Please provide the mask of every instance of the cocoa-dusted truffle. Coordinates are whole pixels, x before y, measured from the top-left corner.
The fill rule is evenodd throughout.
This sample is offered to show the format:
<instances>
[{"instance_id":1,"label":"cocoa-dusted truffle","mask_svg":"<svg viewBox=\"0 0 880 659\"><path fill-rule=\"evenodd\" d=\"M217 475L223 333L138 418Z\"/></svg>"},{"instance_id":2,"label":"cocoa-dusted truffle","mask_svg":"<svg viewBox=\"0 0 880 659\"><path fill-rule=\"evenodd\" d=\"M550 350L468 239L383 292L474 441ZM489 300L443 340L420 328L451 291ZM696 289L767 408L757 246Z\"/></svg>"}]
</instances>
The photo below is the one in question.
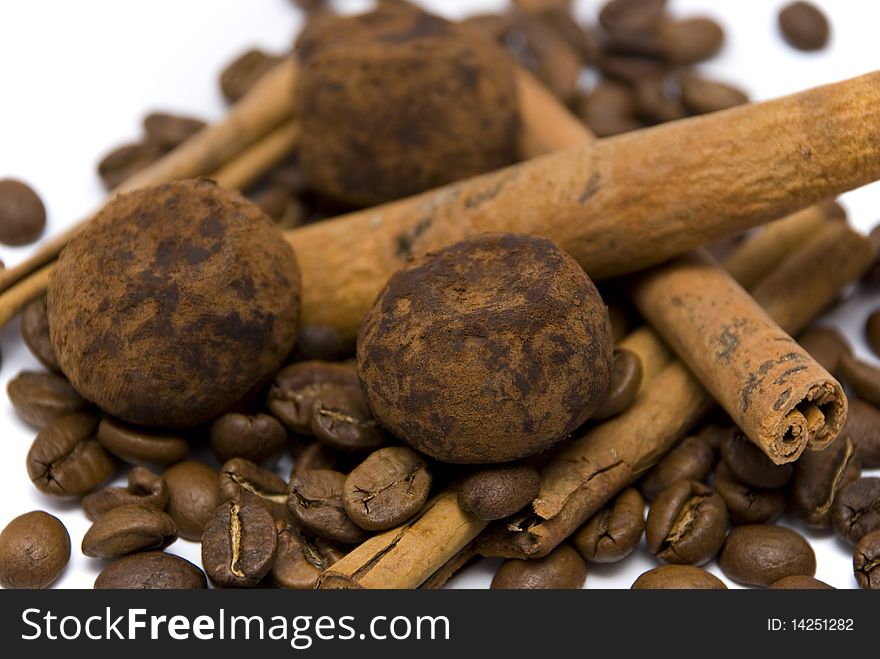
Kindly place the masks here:
<instances>
[{"instance_id":1,"label":"cocoa-dusted truffle","mask_svg":"<svg viewBox=\"0 0 880 659\"><path fill-rule=\"evenodd\" d=\"M137 424L174 427L195 425L218 416L268 378L277 369L294 344L298 322L300 291L299 271L294 254L264 213L237 193L225 190L207 180L189 180L147 188L114 197L62 252L48 286L49 333L61 368L79 393L113 415Z\"/></svg>"},{"instance_id":2,"label":"cocoa-dusted truffle","mask_svg":"<svg viewBox=\"0 0 880 659\"><path fill-rule=\"evenodd\" d=\"M513 163L517 153L518 113L514 74L509 57L500 47L470 27L454 24L403 3L384 3L375 10L359 16L326 18L304 32L294 50L301 67L296 81L297 117L301 125L300 162L304 175L312 189L337 200L360 207L385 202Z\"/></svg>"},{"instance_id":3,"label":"cocoa-dusted truffle","mask_svg":"<svg viewBox=\"0 0 880 659\"><path fill-rule=\"evenodd\" d=\"M359 376L374 415L396 435L435 459L458 463L491 463L518 459L548 448L586 421L604 398L613 365L613 343L607 310L592 282L572 258L543 238L501 233L476 236L416 259L389 279L359 329L357 352Z\"/></svg>"}]
</instances>

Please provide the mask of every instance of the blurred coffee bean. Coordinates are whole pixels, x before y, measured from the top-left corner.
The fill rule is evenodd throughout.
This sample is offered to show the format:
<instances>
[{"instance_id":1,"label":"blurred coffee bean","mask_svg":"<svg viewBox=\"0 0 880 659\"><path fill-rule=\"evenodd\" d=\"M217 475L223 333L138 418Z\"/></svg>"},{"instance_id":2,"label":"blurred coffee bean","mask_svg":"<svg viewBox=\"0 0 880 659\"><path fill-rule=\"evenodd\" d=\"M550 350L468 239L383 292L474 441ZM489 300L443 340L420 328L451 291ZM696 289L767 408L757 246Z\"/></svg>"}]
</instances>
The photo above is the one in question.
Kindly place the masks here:
<instances>
[{"instance_id":1,"label":"blurred coffee bean","mask_svg":"<svg viewBox=\"0 0 880 659\"><path fill-rule=\"evenodd\" d=\"M167 150L172 150L207 126L204 121L189 117L159 112L154 112L146 116L143 121L143 127L147 141Z\"/></svg>"},{"instance_id":2,"label":"blurred coffee bean","mask_svg":"<svg viewBox=\"0 0 880 659\"><path fill-rule=\"evenodd\" d=\"M830 37L830 26L828 20L818 7L808 2L798 1L785 6L779 13L778 20L781 31L787 42L796 49L806 51L820 50L826 46Z\"/></svg>"},{"instance_id":3,"label":"blurred coffee bean","mask_svg":"<svg viewBox=\"0 0 880 659\"><path fill-rule=\"evenodd\" d=\"M684 105L695 114L705 114L728 109L749 102L748 96L737 88L727 84L698 77L694 75L683 75L680 80L681 88L681 95Z\"/></svg>"}]
</instances>

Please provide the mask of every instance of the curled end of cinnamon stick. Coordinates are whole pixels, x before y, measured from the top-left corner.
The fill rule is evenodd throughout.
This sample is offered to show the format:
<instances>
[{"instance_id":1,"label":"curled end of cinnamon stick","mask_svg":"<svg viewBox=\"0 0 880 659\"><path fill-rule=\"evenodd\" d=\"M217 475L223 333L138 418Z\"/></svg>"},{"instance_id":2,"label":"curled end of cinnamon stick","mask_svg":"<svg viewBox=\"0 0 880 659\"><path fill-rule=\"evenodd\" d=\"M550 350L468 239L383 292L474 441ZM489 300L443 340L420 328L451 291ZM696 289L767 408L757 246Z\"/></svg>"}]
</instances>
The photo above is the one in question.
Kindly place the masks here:
<instances>
[{"instance_id":1,"label":"curled end of cinnamon stick","mask_svg":"<svg viewBox=\"0 0 880 659\"><path fill-rule=\"evenodd\" d=\"M846 397L841 386L835 379L830 379L813 383L803 395L797 399L793 399L781 418L779 426L762 439L768 456L777 464L782 464L796 460L805 449L820 450L826 447L837 437L845 422L848 408Z\"/></svg>"}]
</instances>

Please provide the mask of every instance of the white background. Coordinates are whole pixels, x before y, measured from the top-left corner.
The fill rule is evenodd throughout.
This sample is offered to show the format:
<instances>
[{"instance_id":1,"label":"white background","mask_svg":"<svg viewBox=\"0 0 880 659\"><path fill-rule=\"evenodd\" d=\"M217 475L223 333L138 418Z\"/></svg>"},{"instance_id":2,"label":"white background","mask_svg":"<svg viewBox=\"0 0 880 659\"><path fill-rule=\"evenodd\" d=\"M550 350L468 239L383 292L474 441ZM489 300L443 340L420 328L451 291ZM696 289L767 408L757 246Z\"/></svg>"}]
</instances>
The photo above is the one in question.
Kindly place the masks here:
<instances>
[{"instance_id":1,"label":"white background","mask_svg":"<svg viewBox=\"0 0 880 659\"><path fill-rule=\"evenodd\" d=\"M278 52L289 48L302 19L289 0L0 0L0 177L13 176L30 182L43 198L49 214L47 237L94 209L105 195L94 169L103 154L119 144L138 139L142 115L153 109L187 113L215 122L225 113L215 78L227 62L251 45ZM707 14L722 22L728 35L723 52L703 69L708 73L741 86L757 101L880 68L876 28L879 13L873 3L851 0L819 1L833 22L831 47L817 54L803 54L788 47L777 34L776 13L783 1L670 0L672 11L679 16ZM70 565L56 586L89 588L105 562L83 557L77 548L89 524L76 503L61 502L38 493L27 478L23 462L35 432L17 418L5 396L0 395L0 526L28 510L44 509L58 515L69 529L74 549ZM784 520L809 536L818 556L817 577L839 588L854 588L850 548L830 534L810 533L789 519ZM629 587L639 574L657 564L643 545L623 564L591 567L586 587ZM823 321L844 328L861 356L870 358L860 333L872 301L852 298ZM21 369L39 367L19 339L17 321L0 331L3 360L0 388ZM843 197L854 225L866 231L874 225L880 207L880 188L874 185ZM422 5L451 17L496 9L505 3L489 0L425 0ZM484 561L454 579L455 587L487 587L498 561ZM179 539L169 549L199 564L199 545ZM0 257L10 266L25 258L34 247L1 248ZM600 1L576 2L583 19L594 19ZM367 2L345 1L336 6L353 11L369 7ZM708 569L722 575L713 561Z\"/></svg>"}]
</instances>

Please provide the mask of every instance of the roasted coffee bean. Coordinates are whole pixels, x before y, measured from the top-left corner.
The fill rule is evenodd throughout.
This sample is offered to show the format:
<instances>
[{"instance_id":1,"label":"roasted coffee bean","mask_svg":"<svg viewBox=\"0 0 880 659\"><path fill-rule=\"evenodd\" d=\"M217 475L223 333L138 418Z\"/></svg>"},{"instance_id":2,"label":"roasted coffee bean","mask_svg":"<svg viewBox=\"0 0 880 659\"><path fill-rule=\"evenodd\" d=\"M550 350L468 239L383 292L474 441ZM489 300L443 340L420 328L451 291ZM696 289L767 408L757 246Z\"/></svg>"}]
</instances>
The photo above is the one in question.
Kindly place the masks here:
<instances>
[{"instance_id":1,"label":"roasted coffee bean","mask_svg":"<svg viewBox=\"0 0 880 659\"><path fill-rule=\"evenodd\" d=\"M97 439L106 450L128 463L136 465L146 464L165 465L173 464L183 459L189 450L189 443L183 437L162 431L129 424L112 417L103 417L97 431Z\"/></svg>"},{"instance_id":2,"label":"roasted coffee bean","mask_svg":"<svg viewBox=\"0 0 880 659\"><path fill-rule=\"evenodd\" d=\"M573 15L569 7L546 7L537 12L541 20L565 41L573 49L579 54L582 62L591 62L597 57L600 47L597 39L589 32L581 27Z\"/></svg>"},{"instance_id":3,"label":"roasted coffee bean","mask_svg":"<svg viewBox=\"0 0 880 659\"><path fill-rule=\"evenodd\" d=\"M863 536L856 546L853 561L854 574L860 588L867 589L880 590L880 529Z\"/></svg>"},{"instance_id":4,"label":"roasted coffee bean","mask_svg":"<svg viewBox=\"0 0 880 659\"><path fill-rule=\"evenodd\" d=\"M832 510L832 523L837 533L842 537L852 543L856 543L864 536L880 528L880 477L865 477L850 483L842 488L834 502Z\"/></svg>"},{"instance_id":5,"label":"roasted coffee bean","mask_svg":"<svg viewBox=\"0 0 880 659\"><path fill-rule=\"evenodd\" d=\"M82 501L82 508L88 518L94 522L113 509L127 505L137 504L150 507L159 510L164 510L169 500L168 489L163 478L142 467L136 466L129 471L127 487L111 487L93 492L85 496Z\"/></svg>"},{"instance_id":6,"label":"roasted coffee bean","mask_svg":"<svg viewBox=\"0 0 880 659\"><path fill-rule=\"evenodd\" d=\"M666 0L609 0L600 10L598 18L602 27L609 32L635 32L652 31L658 27L663 19L666 6Z\"/></svg>"},{"instance_id":7,"label":"roasted coffee bean","mask_svg":"<svg viewBox=\"0 0 880 659\"><path fill-rule=\"evenodd\" d=\"M62 522L55 517L43 511L33 511L14 518L0 533L0 586L9 589L34 589L45 588L52 584L64 570L70 558L71 548L69 535Z\"/></svg>"},{"instance_id":8,"label":"roasted coffee bean","mask_svg":"<svg viewBox=\"0 0 880 659\"><path fill-rule=\"evenodd\" d=\"M626 32L605 32L602 44L601 52L614 54L642 56L654 59L661 59L665 57L663 41L659 31L628 31Z\"/></svg>"},{"instance_id":9,"label":"roasted coffee bean","mask_svg":"<svg viewBox=\"0 0 880 659\"><path fill-rule=\"evenodd\" d=\"M276 555L271 571L272 580L278 587L290 589L314 589L321 573L345 555L345 549L341 546L321 538L314 537L293 524L284 524L278 533Z\"/></svg>"},{"instance_id":10,"label":"roasted coffee bean","mask_svg":"<svg viewBox=\"0 0 880 659\"><path fill-rule=\"evenodd\" d=\"M724 542L728 521L728 515L723 499L709 487L695 481L679 481L659 494L651 506L647 517L646 536L649 550L666 563L701 565L714 557Z\"/></svg>"},{"instance_id":11,"label":"roasted coffee bean","mask_svg":"<svg viewBox=\"0 0 880 659\"><path fill-rule=\"evenodd\" d=\"M844 355L841 359L839 367L839 376L853 391L859 397L880 408L880 368L859 359L853 355Z\"/></svg>"},{"instance_id":12,"label":"roasted coffee bean","mask_svg":"<svg viewBox=\"0 0 880 659\"><path fill-rule=\"evenodd\" d=\"M778 18L780 29L787 42L796 49L807 51L820 50L827 45L830 35L830 25L824 14L814 5L808 2L798 1L785 6L780 12Z\"/></svg>"},{"instance_id":13,"label":"roasted coffee bean","mask_svg":"<svg viewBox=\"0 0 880 659\"><path fill-rule=\"evenodd\" d=\"M222 462L238 457L259 463L275 455L288 445L287 432L281 423L274 417L268 414L260 413L255 414L227 413L217 419L210 427L210 447L217 458Z\"/></svg>"},{"instance_id":14,"label":"roasted coffee bean","mask_svg":"<svg viewBox=\"0 0 880 659\"><path fill-rule=\"evenodd\" d=\"M337 450L344 452L366 452L374 450L386 443L386 435L372 415L362 391L360 387L337 386L327 388L315 398L310 413L310 430L317 439Z\"/></svg>"},{"instance_id":15,"label":"roasted coffee bean","mask_svg":"<svg viewBox=\"0 0 880 659\"><path fill-rule=\"evenodd\" d=\"M163 477L168 488L169 498L166 510L175 522L180 536L188 540L198 541L205 525L221 502L219 490L219 474L203 462L185 461L173 465L164 472Z\"/></svg>"},{"instance_id":16,"label":"roasted coffee bean","mask_svg":"<svg viewBox=\"0 0 880 659\"><path fill-rule=\"evenodd\" d=\"M765 489L743 484L735 478L728 467L722 461L716 469L714 487L724 500L730 518L733 523L738 525L747 524L761 524L775 520L784 513L787 505L784 488Z\"/></svg>"},{"instance_id":17,"label":"roasted coffee bean","mask_svg":"<svg viewBox=\"0 0 880 659\"><path fill-rule=\"evenodd\" d=\"M38 239L44 230L46 221L46 212L42 201L32 188L20 181L12 179L0 179L0 242L6 245L19 246L28 244Z\"/></svg>"},{"instance_id":18,"label":"roasted coffee bean","mask_svg":"<svg viewBox=\"0 0 880 659\"><path fill-rule=\"evenodd\" d=\"M640 575L631 588L635 590L640 589L691 589L698 590L727 589L726 585L714 575L698 567L687 565L664 565L650 570Z\"/></svg>"},{"instance_id":19,"label":"roasted coffee bean","mask_svg":"<svg viewBox=\"0 0 880 659\"><path fill-rule=\"evenodd\" d=\"M822 451L805 451L796 463L793 477L790 486L790 497L795 510L808 525L820 528L831 527L831 510L838 492L849 483L858 479L861 474L861 459L854 442L848 434L842 433L833 443Z\"/></svg>"},{"instance_id":20,"label":"roasted coffee bean","mask_svg":"<svg viewBox=\"0 0 880 659\"><path fill-rule=\"evenodd\" d=\"M421 509L429 494L432 479L423 457L410 447L396 446L378 450L372 453L345 478L342 498L345 511L350 519L361 528L372 531L389 529L406 521Z\"/></svg>"},{"instance_id":21,"label":"roasted coffee bean","mask_svg":"<svg viewBox=\"0 0 880 659\"><path fill-rule=\"evenodd\" d=\"M304 224L308 217L308 211L304 204L287 190L277 185L273 185L254 195L252 199L266 214L274 220L279 228L285 230L295 228Z\"/></svg>"},{"instance_id":22,"label":"roasted coffee bean","mask_svg":"<svg viewBox=\"0 0 880 659\"><path fill-rule=\"evenodd\" d=\"M685 439L669 453L643 477L639 484L639 489L646 499L653 500L659 493L680 480L704 481L712 466L714 459L714 452L706 441L697 436L692 436Z\"/></svg>"},{"instance_id":23,"label":"roasted coffee bean","mask_svg":"<svg viewBox=\"0 0 880 659\"><path fill-rule=\"evenodd\" d=\"M54 373L22 371L9 381L7 385L8 397L18 415L29 424L41 430L54 420L67 415L85 410L89 405L76 391L65 377Z\"/></svg>"},{"instance_id":24,"label":"roasted coffee bean","mask_svg":"<svg viewBox=\"0 0 880 659\"><path fill-rule=\"evenodd\" d=\"M574 534L573 539L576 548L586 560L599 563L607 563L620 561L632 552L638 544L645 529L644 500L635 488L628 488L623 491L608 505L598 512Z\"/></svg>"},{"instance_id":25,"label":"roasted coffee bean","mask_svg":"<svg viewBox=\"0 0 880 659\"><path fill-rule=\"evenodd\" d=\"M98 173L107 189L111 190L133 175L151 165L164 155L164 150L157 145L149 143L135 143L122 146L112 151L104 157L98 165Z\"/></svg>"},{"instance_id":26,"label":"roasted coffee bean","mask_svg":"<svg viewBox=\"0 0 880 659\"><path fill-rule=\"evenodd\" d=\"M242 506L233 502L227 502L218 508L205 526L201 539L202 562L206 572L211 581L221 587L254 587L270 571L275 556L277 540L275 522L271 514L261 506Z\"/></svg>"},{"instance_id":27,"label":"roasted coffee bean","mask_svg":"<svg viewBox=\"0 0 880 659\"><path fill-rule=\"evenodd\" d=\"M360 388L355 367L344 364L316 361L305 361L295 363L279 371L273 381L267 396L267 404L272 414L286 426L295 432L310 434L311 417L315 401L327 391L338 386Z\"/></svg>"},{"instance_id":28,"label":"roasted coffee bean","mask_svg":"<svg viewBox=\"0 0 880 659\"><path fill-rule=\"evenodd\" d=\"M795 531L783 527L767 525L747 525L734 528L729 535L719 557L719 564L724 574L729 578L742 584L765 587L787 576L814 576L816 568L816 559L813 550L805 539Z\"/></svg>"},{"instance_id":29,"label":"roasted coffee bean","mask_svg":"<svg viewBox=\"0 0 880 659\"><path fill-rule=\"evenodd\" d=\"M461 23L475 29L491 40L501 44L511 29L514 22L513 17L509 14L490 14L478 14L469 16L461 20Z\"/></svg>"},{"instance_id":30,"label":"roasted coffee bean","mask_svg":"<svg viewBox=\"0 0 880 659\"><path fill-rule=\"evenodd\" d=\"M339 542L352 544L362 542L367 536L366 532L349 518L343 505L343 493L346 476L338 472L329 470L308 470L294 475L290 482L288 503L288 507L295 520L319 536Z\"/></svg>"},{"instance_id":31,"label":"roasted coffee bean","mask_svg":"<svg viewBox=\"0 0 880 659\"><path fill-rule=\"evenodd\" d=\"M205 121L193 118L165 113L157 112L146 116L143 121L143 127L148 142L155 144L166 150L174 149L205 127Z\"/></svg>"},{"instance_id":32,"label":"roasted coffee bean","mask_svg":"<svg viewBox=\"0 0 880 659\"><path fill-rule=\"evenodd\" d=\"M272 514L275 519L286 519L287 512L288 485L283 479L271 471L262 468L253 462L242 458L233 458L225 463L220 469L219 492L222 500L234 502L243 506L250 505L259 505Z\"/></svg>"},{"instance_id":33,"label":"roasted coffee bean","mask_svg":"<svg viewBox=\"0 0 880 659\"><path fill-rule=\"evenodd\" d=\"M219 82L221 91L225 99L231 103L240 99L263 75L280 62L282 58L270 55L258 49L251 49L240 55L225 68L220 76Z\"/></svg>"},{"instance_id":34,"label":"roasted coffee bean","mask_svg":"<svg viewBox=\"0 0 880 659\"><path fill-rule=\"evenodd\" d=\"M792 476L794 468L791 463L780 465L774 464L771 459L741 431L735 429L722 444L720 449L721 457L736 479L745 484L760 488L776 488L786 484Z\"/></svg>"},{"instance_id":35,"label":"roasted coffee bean","mask_svg":"<svg viewBox=\"0 0 880 659\"><path fill-rule=\"evenodd\" d=\"M844 355L852 355L852 348L847 339L837 329L824 327L813 327L800 334L797 341L818 363L830 373L834 374L838 373L840 363Z\"/></svg>"},{"instance_id":36,"label":"roasted coffee bean","mask_svg":"<svg viewBox=\"0 0 880 659\"><path fill-rule=\"evenodd\" d=\"M113 558L143 551L164 549L177 539L177 531L174 522L169 515L152 507L136 504L131 504L111 509L92 525L83 537L81 551L87 556L97 558Z\"/></svg>"},{"instance_id":37,"label":"roasted coffee bean","mask_svg":"<svg viewBox=\"0 0 880 659\"><path fill-rule=\"evenodd\" d=\"M867 318L865 329L865 335L867 343L875 355L880 357L880 309L876 309Z\"/></svg>"},{"instance_id":38,"label":"roasted coffee bean","mask_svg":"<svg viewBox=\"0 0 880 659\"><path fill-rule=\"evenodd\" d=\"M338 471L342 473L348 473L348 462L346 458L321 442L315 441L304 448L294 461L290 476L291 480L297 474L311 470L320 470L324 469Z\"/></svg>"},{"instance_id":39,"label":"roasted coffee bean","mask_svg":"<svg viewBox=\"0 0 880 659\"><path fill-rule=\"evenodd\" d=\"M668 69L667 65L661 61L650 57L611 54L606 52L599 57L596 63L602 74L610 78L631 84L635 84L644 79L662 77L667 73Z\"/></svg>"},{"instance_id":40,"label":"roasted coffee bean","mask_svg":"<svg viewBox=\"0 0 880 659\"><path fill-rule=\"evenodd\" d=\"M851 438L858 450L864 467L869 469L880 468L880 409L869 403L856 399L850 399L846 424L844 430L841 434L847 435Z\"/></svg>"},{"instance_id":41,"label":"roasted coffee bean","mask_svg":"<svg viewBox=\"0 0 880 659\"><path fill-rule=\"evenodd\" d=\"M770 589L814 590L829 589L835 589L826 583L811 576L796 575L784 577L772 583L767 587Z\"/></svg>"},{"instance_id":42,"label":"roasted coffee bean","mask_svg":"<svg viewBox=\"0 0 880 659\"><path fill-rule=\"evenodd\" d=\"M869 232L869 238L875 249L876 256L874 262L863 277L862 281L869 286L876 286L880 281L880 223Z\"/></svg>"},{"instance_id":43,"label":"roasted coffee bean","mask_svg":"<svg viewBox=\"0 0 880 659\"><path fill-rule=\"evenodd\" d=\"M94 589L203 589L207 588L207 580L205 574L195 565L175 555L159 552L145 552L124 557L108 565L97 577L94 584Z\"/></svg>"},{"instance_id":44,"label":"roasted coffee bean","mask_svg":"<svg viewBox=\"0 0 880 659\"><path fill-rule=\"evenodd\" d=\"M297 336L297 340L292 357L298 361L314 361L335 362L342 361L354 356L355 350L354 343L343 338L336 329L324 326L306 325L301 327Z\"/></svg>"},{"instance_id":45,"label":"roasted coffee bean","mask_svg":"<svg viewBox=\"0 0 880 659\"><path fill-rule=\"evenodd\" d=\"M635 353L627 349L619 348L614 351L614 360L611 381L605 399L591 418L595 420L604 420L622 413L635 401L640 388L643 376L642 359Z\"/></svg>"},{"instance_id":46,"label":"roasted coffee bean","mask_svg":"<svg viewBox=\"0 0 880 659\"><path fill-rule=\"evenodd\" d=\"M51 371L60 372L60 368L52 345L49 336L49 331L46 298L45 294L26 306L21 315L21 336L30 351L38 360L44 366Z\"/></svg>"},{"instance_id":47,"label":"roasted coffee bean","mask_svg":"<svg viewBox=\"0 0 880 659\"><path fill-rule=\"evenodd\" d=\"M587 566L580 556L570 545L562 544L542 558L525 560L511 559L504 561L496 573L491 584L491 589L582 589L587 576Z\"/></svg>"},{"instance_id":48,"label":"roasted coffee bean","mask_svg":"<svg viewBox=\"0 0 880 659\"><path fill-rule=\"evenodd\" d=\"M732 427L730 423L707 423L696 435L707 443L714 451L720 451L721 446L728 436L732 431Z\"/></svg>"},{"instance_id":49,"label":"roasted coffee bean","mask_svg":"<svg viewBox=\"0 0 880 659\"><path fill-rule=\"evenodd\" d=\"M749 102L748 97L745 93L733 86L719 82L705 79L692 75L681 76L681 94L683 103L692 113L703 114L724 110Z\"/></svg>"},{"instance_id":50,"label":"roasted coffee bean","mask_svg":"<svg viewBox=\"0 0 880 659\"><path fill-rule=\"evenodd\" d=\"M486 521L501 519L517 512L526 506L538 495L540 484L540 476L533 467L522 464L490 466L475 472L464 478L459 487L457 496L459 505L464 511Z\"/></svg>"},{"instance_id":51,"label":"roasted coffee bean","mask_svg":"<svg viewBox=\"0 0 880 659\"><path fill-rule=\"evenodd\" d=\"M663 123L683 118L688 114L682 102L678 86L672 81L665 78L647 78L638 81L635 87L640 116L648 123Z\"/></svg>"},{"instance_id":52,"label":"roasted coffee bean","mask_svg":"<svg viewBox=\"0 0 880 659\"><path fill-rule=\"evenodd\" d=\"M590 93L580 99L576 106L577 114L593 133L600 137L606 137L642 128L642 123L637 119L638 107L637 101L632 91L624 85L613 82L605 81L599 83Z\"/></svg>"},{"instance_id":53,"label":"roasted coffee bean","mask_svg":"<svg viewBox=\"0 0 880 659\"><path fill-rule=\"evenodd\" d=\"M89 414L77 413L53 419L36 437L27 456L27 470L32 482L43 493L61 497L75 497L85 495L113 475L116 465L111 455L104 450L95 437L99 419Z\"/></svg>"},{"instance_id":54,"label":"roasted coffee bean","mask_svg":"<svg viewBox=\"0 0 880 659\"><path fill-rule=\"evenodd\" d=\"M719 52L724 42L724 32L721 26L711 19L703 17L696 17L680 20L662 22L659 32L664 54L673 64L684 65L694 64L710 58Z\"/></svg>"}]
</instances>

